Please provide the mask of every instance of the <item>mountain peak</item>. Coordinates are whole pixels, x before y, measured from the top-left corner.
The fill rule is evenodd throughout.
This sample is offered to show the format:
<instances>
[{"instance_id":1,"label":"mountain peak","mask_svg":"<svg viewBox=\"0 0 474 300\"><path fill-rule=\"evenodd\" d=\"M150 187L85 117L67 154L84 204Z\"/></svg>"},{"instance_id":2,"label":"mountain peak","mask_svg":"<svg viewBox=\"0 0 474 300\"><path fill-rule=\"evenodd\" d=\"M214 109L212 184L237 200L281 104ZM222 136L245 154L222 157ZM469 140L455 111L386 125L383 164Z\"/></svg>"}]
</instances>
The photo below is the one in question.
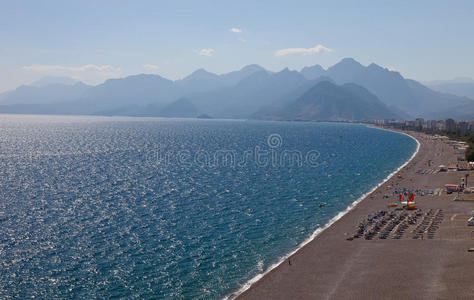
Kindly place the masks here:
<instances>
[{"instance_id":1,"label":"mountain peak","mask_svg":"<svg viewBox=\"0 0 474 300\"><path fill-rule=\"evenodd\" d=\"M307 79L311 80L315 79L324 75L326 71L321 65L317 64L312 66L307 66L302 69L301 69L300 73Z\"/></svg>"},{"instance_id":2,"label":"mountain peak","mask_svg":"<svg viewBox=\"0 0 474 300\"><path fill-rule=\"evenodd\" d=\"M286 68L276 73L272 73L272 76L287 78L298 78L302 80L305 80L304 76L300 73L299 72L294 70L290 70L289 68Z\"/></svg>"},{"instance_id":3,"label":"mountain peak","mask_svg":"<svg viewBox=\"0 0 474 300\"><path fill-rule=\"evenodd\" d=\"M150 81L159 80L169 81L169 80L157 74L145 74L141 74L131 75L126 77L116 78L112 78L108 79L103 83L118 82L122 82L127 81L132 82Z\"/></svg>"},{"instance_id":4,"label":"mountain peak","mask_svg":"<svg viewBox=\"0 0 474 300\"><path fill-rule=\"evenodd\" d=\"M262 67L256 64L252 64L242 67L240 70L234 71L220 75L220 78L224 81L226 85L234 85L248 77L253 75L254 74L262 72L266 72L266 70Z\"/></svg>"},{"instance_id":5,"label":"mountain peak","mask_svg":"<svg viewBox=\"0 0 474 300\"><path fill-rule=\"evenodd\" d=\"M348 120L352 121L357 120L367 120L379 117L384 118L389 118L397 116L391 111L374 95L362 87L352 84L342 86L334 84L328 81L321 81L315 85L294 101L289 103L275 114L277 118L289 120L312 120L325 121L329 120L334 121Z\"/></svg>"},{"instance_id":6,"label":"mountain peak","mask_svg":"<svg viewBox=\"0 0 474 300\"><path fill-rule=\"evenodd\" d=\"M199 80L214 79L218 77L219 76L215 74L207 71L203 68L199 68L192 73L186 77L182 79L183 81L194 80Z\"/></svg>"},{"instance_id":7,"label":"mountain peak","mask_svg":"<svg viewBox=\"0 0 474 300\"><path fill-rule=\"evenodd\" d=\"M240 71L252 72L267 71L264 68L257 64L249 64L251 65L247 65L242 68L241 69Z\"/></svg>"},{"instance_id":8,"label":"mountain peak","mask_svg":"<svg viewBox=\"0 0 474 300\"><path fill-rule=\"evenodd\" d=\"M311 69L315 70L319 70L323 71L325 70L321 65L317 64L316 65L310 66L306 66L301 69L301 73L302 72L305 70L311 70Z\"/></svg>"},{"instance_id":9,"label":"mountain peak","mask_svg":"<svg viewBox=\"0 0 474 300\"><path fill-rule=\"evenodd\" d=\"M352 58L345 58L341 60L341 61L334 65L329 68L328 68L327 72L329 76L329 77L333 77L335 74L333 73L344 73L344 76L350 78L350 80L345 80L347 81L351 81L353 76L357 73L362 72L366 68L363 66L358 62Z\"/></svg>"},{"instance_id":10,"label":"mountain peak","mask_svg":"<svg viewBox=\"0 0 474 300\"><path fill-rule=\"evenodd\" d=\"M359 62L352 58L343 58L340 62L335 65L335 66L338 65L347 65L362 66Z\"/></svg>"},{"instance_id":11,"label":"mountain peak","mask_svg":"<svg viewBox=\"0 0 474 300\"><path fill-rule=\"evenodd\" d=\"M190 75L195 74L207 74L211 73L207 71L203 68L200 68L196 70Z\"/></svg>"},{"instance_id":12,"label":"mountain peak","mask_svg":"<svg viewBox=\"0 0 474 300\"><path fill-rule=\"evenodd\" d=\"M78 80L73 79L69 77L61 76L46 76L30 84L30 86L39 87L44 87L50 85L56 84L67 85L73 85L79 82Z\"/></svg>"}]
</instances>

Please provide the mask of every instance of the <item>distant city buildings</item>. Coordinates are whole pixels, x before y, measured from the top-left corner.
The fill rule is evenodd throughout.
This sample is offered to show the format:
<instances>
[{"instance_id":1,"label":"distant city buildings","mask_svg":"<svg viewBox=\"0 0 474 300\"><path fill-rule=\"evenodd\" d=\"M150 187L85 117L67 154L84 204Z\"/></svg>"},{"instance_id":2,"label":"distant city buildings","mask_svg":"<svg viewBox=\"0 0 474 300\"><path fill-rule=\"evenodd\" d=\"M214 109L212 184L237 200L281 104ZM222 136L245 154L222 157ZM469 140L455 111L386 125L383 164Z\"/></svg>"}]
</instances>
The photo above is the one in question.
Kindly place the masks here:
<instances>
[{"instance_id":1,"label":"distant city buildings","mask_svg":"<svg viewBox=\"0 0 474 300\"><path fill-rule=\"evenodd\" d=\"M419 127L422 128L424 124L424 119L422 118L417 118L415 121L415 127Z\"/></svg>"},{"instance_id":2,"label":"distant city buildings","mask_svg":"<svg viewBox=\"0 0 474 300\"><path fill-rule=\"evenodd\" d=\"M422 118L418 118L415 120L386 120L380 119L369 122L381 126L385 125L392 126L402 126L408 128L421 128L426 130L441 131L447 130L448 131L457 131L461 132L474 131L474 120L466 121L461 121L457 122L453 119L449 118L445 120L425 120Z\"/></svg>"},{"instance_id":3,"label":"distant city buildings","mask_svg":"<svg viewBox=\"0 0 474 300\"><path fill-rule=\"evenodd\" d=\"M456 129L456 124L455 120L454 120L450 118L448 118L447 120L446 118L445 125L445 129L449 131L455 131Z\"/></svg>"},{"instance_id":4,"label":"distant city buildings","mask_svg":"<svg viewBox=\"0 0 474 300\"><path fill-rule=\"evenodd\" d=\"M437 125L438 121L436 120L428 120L425 122L425 126L424 128L432 130L436 130L437 129Z\"/></svg>"},{"instance_id":5,"label":"distant city buildings","mask_svg":"<svg viewBox=\"0 0 474 300\"><path fill-rule=\"evenodd\" d=\"M458 170L465 169L465 166L468 162L474 164L474 144L472 139L474 135L474 120L465 121L465 120L456 122L454 119L449 118L445 120L425 120L422 118L418 118L414 120L375 120L367 122L391 128L396 128L404 130L422 131L429 134L432 134L434 139L441 139L452 146L453 146L458 162L457 166Z\"/></svg>"},{"instance_id":6,"label":"distant city buildings","mask_svg":"<svg viewBox=\"0 0 474 300\"><path fill-rule=\"evenodd\" d=\"M457 127L461 132L465 132L469 130L469 123L465 121L460 121L459 123L458 121Z\"/></svg>"},{"instance_id":7,"label":"distant city buildings","mask_svg":"<svg viewBox=\"0 0 474 300\"><path fill-rule=\"evenodd\" d=\"M440 121L436 121L436 129L439 130L444 130L446 129L445 122L442 120L438 120Z\"/></svg>"}]
</instances>

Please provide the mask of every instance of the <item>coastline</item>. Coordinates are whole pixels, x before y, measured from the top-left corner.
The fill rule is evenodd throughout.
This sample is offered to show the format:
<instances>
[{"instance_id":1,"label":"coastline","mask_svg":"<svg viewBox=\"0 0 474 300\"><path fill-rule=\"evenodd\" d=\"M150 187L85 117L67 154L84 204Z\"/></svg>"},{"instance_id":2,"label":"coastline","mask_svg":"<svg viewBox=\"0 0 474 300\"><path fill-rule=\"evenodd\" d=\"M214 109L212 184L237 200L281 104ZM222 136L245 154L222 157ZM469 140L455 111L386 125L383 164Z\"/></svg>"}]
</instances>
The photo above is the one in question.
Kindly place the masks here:
<instances>
[{"instance_id":1,"label":"coastline","mask_svg":"<svg viewBox=\"0 0 474 300\"><path fill-rule=\"evenodd\" d=\"M472 229L467 226L467 220L474 209L474 201L453 201L454 195L443 193L445 183L458 183L463 176L474 175L473 171L436 172L436 166L456 163L457 157L453 149L449 144L425 134L416 132L406 133L419 141L420 145L415 156L400 169L397 174L379 185L376 189L330 226L321 231L313 240L302 247L283 263L268 272L236 298L241 299L377 299L470 299L474 293L471 274L474 264L472 253L467 250L473 247ZM391 233L387 238L376 237L372 239L361 238L349 239L362 220L367 220L377 212L388 211L395 216L409 215L410 211L397 211L386 206L398 199L392 192L403 188L416 189L422 191L431 190L436 192L416 196L416 213L420 212L420 219L395 236L395 229L389 229ZM423 229L420 237L415 237L425 221L430 222L435 214L438 221L431 231ZM407 218L402 224L408 224Z\"/></svg>"},{"instance_id":2,"label":"coastline","mask_svg":"<svg viewBox=\"0 0 474 300\"><path fill-rule=\"evenodd\" d=\"M373 126L367 125L366 126L374 129L383 130L405 135L414 140L418 144L415 150L408 160L391 173L384 179L367 192L362 195L343 210L333 217L324 225L318 228L306 239L302 242L293 250L287 254L279 258L278 262L275 263L270 266L263 272L256 275L240 287L237 291L225 296L223 299L234 299L238 298L248 290L255 284L290 258L307 245L315 240L321 234L332 226L333 226L343 217L348 214L369 196L387 182L395 175L405 168L418 154L421 146L420 142L415 137L404 132Z\"/></svg>"}]
</instances>

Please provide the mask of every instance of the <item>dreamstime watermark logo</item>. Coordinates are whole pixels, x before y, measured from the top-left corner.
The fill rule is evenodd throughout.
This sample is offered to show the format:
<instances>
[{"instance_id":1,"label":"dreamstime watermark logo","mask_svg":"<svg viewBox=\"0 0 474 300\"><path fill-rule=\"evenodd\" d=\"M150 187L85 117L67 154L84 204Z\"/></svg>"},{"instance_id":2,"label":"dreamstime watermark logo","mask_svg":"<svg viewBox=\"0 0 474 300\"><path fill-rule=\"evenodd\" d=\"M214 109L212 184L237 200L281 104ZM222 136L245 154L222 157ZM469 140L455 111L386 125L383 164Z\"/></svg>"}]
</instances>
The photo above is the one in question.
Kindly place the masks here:
<instances>
[{"instance_id":1,"label":"dreamstime watermark logo","mask_svg":"<svg viewBox=\"0 0 474 300\"><path fill-rule=\"evenodd\" d=\"M277 133L268 135L265 146L256 146L252 149L238 151L234 149L221 149L213 151L209 151L201 149L194 151L184 149L177 151L161 151L158 155L159 162L167 165L176 164L180 166L190 167L195 166L206 168L229 167L233 168L240 167L247 167L253 164L258 167L270 167L274 168L285 167L301 167L305 166L312 167L318 167L320 154L318 150L310 150L305 152L295 149L285 149L283 146L283 138Z\"/></svg>"},{"instance_id":2,"label":"dreamstime watermark logo","mask_svg":"<svg viewBox=\"0 0 474 300\"><path fill-rule=\"evenodd\" d=\"M274 134L270 134L267 139L267 143L270 148L278 148L282 146L283 140L281 136L279 134L273 133Z\"/></svg>"}]
</instances>

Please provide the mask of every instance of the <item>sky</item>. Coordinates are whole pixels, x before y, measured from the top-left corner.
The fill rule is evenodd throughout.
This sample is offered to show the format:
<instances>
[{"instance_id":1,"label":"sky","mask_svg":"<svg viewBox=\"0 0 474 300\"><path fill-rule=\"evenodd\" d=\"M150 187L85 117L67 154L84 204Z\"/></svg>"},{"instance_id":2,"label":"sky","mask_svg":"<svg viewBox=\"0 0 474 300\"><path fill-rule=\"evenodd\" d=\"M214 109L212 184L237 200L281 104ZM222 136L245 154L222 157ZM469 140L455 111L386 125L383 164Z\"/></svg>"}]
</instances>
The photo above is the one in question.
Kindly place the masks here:
<instances>
[{"instance_id":1,"label":"sky","mask_svg":"<svg viewBox=\"0 0 474 300\"><path fill-rule=\"evenodd\" d=\"M474 1L403 1L315 1L244 0L154 1L44 1L0 0L0 92L13 89L22 84L27 84L46 76L67 76L95 85L107 79L142 73L154 73L173 80L185 77L200 67L219 74L239 69L248 64L258 64L272 71L288 68L298 70L305 66L319 64L326 68L346 57L351 57L366 65L374 63L400 72L403 76L421 81L452 79L458 77L474 77Z\"/></svg>"}]
</instances>

